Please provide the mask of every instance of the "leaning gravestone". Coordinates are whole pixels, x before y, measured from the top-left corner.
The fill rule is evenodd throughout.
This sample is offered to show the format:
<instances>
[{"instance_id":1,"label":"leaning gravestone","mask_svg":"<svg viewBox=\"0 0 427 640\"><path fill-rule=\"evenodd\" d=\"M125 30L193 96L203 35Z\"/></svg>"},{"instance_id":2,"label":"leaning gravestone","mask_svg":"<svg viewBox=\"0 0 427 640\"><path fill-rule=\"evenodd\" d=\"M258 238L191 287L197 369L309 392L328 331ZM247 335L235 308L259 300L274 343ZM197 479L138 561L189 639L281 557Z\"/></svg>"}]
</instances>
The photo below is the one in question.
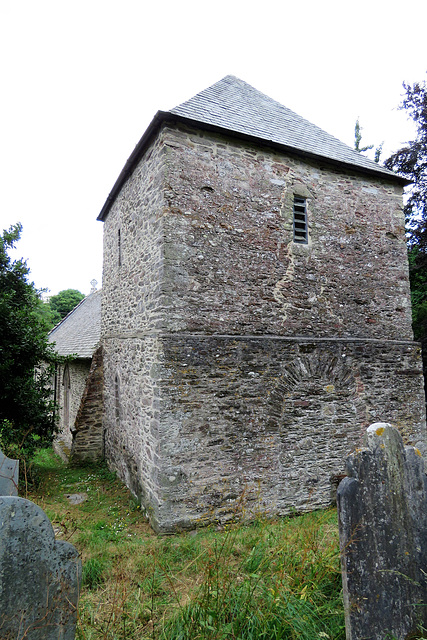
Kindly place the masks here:
<instances>
[{"instance_id":1,"label":"leaning gravestone","mask_svg":"<svg viewBox=\"0 0 427 640\"><path fill-rule=\"evenodd\" d=\"M6 457L0 449L0 496L18 496L18 483L19 461L17 460Z\"/></svg>"},{"instance_id":2,"label":"leaning gravestone","mask_svg":"<svg viewBox=\"0 0 427 640\"><path fill-rule=\"evenodd\" d=\"M29 501L21 498L2 496L0 502L0 640L73 640L75 636L78 596L80 584L81 565L77 550L69 543L62 541L56 541L51 523L41 508Z\"/></svg>"},{"instance_id":3,"label":"leaning gravestone","mask_svg":"<svg viewBox=\"0 0 427 640\"><path fill-rule=\"evenodd\" d=\"M427 628L427 478L421 453L412 447L404 447L398 430L385 423L375 423L367 429L367 449L357 451L347 459L348 476L340 483L337 496L347 640L382 640L393 637L401 640L427 636L418 632L421 627Z\"/></svg>"}]
</instances>

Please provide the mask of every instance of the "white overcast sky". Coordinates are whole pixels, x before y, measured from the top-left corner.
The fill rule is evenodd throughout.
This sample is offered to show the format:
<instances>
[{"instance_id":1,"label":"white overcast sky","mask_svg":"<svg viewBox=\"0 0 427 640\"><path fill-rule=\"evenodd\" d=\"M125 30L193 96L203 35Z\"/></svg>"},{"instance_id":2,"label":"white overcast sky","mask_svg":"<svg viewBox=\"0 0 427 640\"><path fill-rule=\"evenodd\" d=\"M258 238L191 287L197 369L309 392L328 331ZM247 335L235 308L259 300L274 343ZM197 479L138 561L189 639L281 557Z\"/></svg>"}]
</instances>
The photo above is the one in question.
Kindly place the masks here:
<instances>
[{"instance_id":1,"label":"white overcast sky","mask_svg":"<svg viewBox=\"0 0 427 640\"><path fill-rule=\"evenodd\" d=\"M102 283L102 223L95 220L122 167L157 110L169 110L228 74L236 75L353 147L355 118L360 117L364 143L384 143L384 158L413 135L405 114L397 109L402 97L402 83L427 79L427 0L360 0L356 2L322 0L217 0L213 2L172 0L0 0L0 66L1 70L0 141L0 231L19 221L24 225L16 256L26 258L36 288L47 288L52 295L65 288L77 288L87 295L93 278Z\"/></svg>"}]
</instances>

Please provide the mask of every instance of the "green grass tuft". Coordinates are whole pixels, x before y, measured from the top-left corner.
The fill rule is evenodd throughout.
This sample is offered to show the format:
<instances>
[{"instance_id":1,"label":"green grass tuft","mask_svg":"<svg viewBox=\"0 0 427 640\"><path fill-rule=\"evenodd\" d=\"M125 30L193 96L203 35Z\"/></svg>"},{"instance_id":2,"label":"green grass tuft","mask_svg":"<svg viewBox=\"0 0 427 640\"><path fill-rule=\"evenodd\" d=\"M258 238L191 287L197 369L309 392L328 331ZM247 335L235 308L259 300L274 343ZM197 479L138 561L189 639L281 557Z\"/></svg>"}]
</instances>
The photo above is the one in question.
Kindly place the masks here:
<instances>
[{"instance_id":1,"label":"green grass tuft","mask_svg":"<svg viewBox=\"0 0 427 640\"><path fill-rule=\"evenodd\" d=\"M72 542L82 555L83 581L79 607L77 638L83 640L236 640L316 639L345 640L336 514L334 509L273 521L260 518L251 525L235 523L220 531L213 527L166 537L156 536L149 526L145 515L126 490L105 465L66 466L49 451L37 456L35 465L40 482L28 496L48 513L59 538ZM87 499L79 505L70 504L66 495L85 492Z\"/></svg>"},{"instance_id":2,"label":"green grass tuft","mask_svg":"<svg viewBox=\"0 0 427 640\"><path fill-rule=\"evenodd\" d=\"M84 564L82 568L82 586L87 588L91 590L97 587L104 582L105 578L105 572L108 564L105 559L94 557L88 559Z\"/></svg>"}]
</instances>

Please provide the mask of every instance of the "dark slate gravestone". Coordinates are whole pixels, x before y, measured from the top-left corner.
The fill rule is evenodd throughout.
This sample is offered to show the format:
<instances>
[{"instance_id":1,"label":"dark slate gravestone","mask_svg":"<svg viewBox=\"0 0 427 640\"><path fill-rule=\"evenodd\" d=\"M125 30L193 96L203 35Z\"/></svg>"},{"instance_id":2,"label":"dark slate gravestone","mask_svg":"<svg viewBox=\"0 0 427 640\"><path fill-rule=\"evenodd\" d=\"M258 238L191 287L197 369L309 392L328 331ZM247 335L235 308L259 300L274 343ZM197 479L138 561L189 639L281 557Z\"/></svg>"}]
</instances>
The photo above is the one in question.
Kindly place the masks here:
<instances>
[{"instance_id":1,"label":"dark slate gravestone","mask_svg":"<svg viewBox=\"0 0 427 640\"><path fill-rule=\"evenodd\" d=\"M18 496L18 484L19 462L18 460L11 459L6 457L0 449L0 496Z\"/></svg>"},{"instance_id":2,"label":"dark slate gravestone","mask_svg":"<svg viewBox=\"0 0 427 640\"><path fill-rule=\"evenodd\" d=\"M55 540L52 526L43 510L30 501L16 497L0 497L0 640L73 640L75 636L78 596L80 583L81 565L77 550L69 543Z\"/></svg>"},{"instance_id":3,"label":"dark slate gravestone","mask_svg":"<svg viewBox=\"0 0 427 640\"><path fill-rule=\"evenodd\" d=\"M348 476L340 483L337 495L347 640L382 640L393 637L401 640L427 636L419 631L421 625L427 629L427 525L427 479L421 454L412 447L404 447L399 431L388 424L376 422L367 429L367 449L359 450L347 459Z\"/></svg>"}]
</instances>

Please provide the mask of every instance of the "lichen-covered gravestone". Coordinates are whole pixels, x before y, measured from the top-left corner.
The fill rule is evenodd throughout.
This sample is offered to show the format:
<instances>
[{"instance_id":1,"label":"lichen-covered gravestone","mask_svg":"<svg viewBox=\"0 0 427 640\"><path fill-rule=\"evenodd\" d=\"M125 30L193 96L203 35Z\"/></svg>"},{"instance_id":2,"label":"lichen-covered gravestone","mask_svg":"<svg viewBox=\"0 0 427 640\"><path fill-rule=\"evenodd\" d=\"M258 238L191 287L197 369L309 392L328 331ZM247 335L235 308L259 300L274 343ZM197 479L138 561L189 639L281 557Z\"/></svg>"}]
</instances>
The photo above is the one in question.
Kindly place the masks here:
<instances>
[{"instance_id":1,"label":"lichen-covered gravestone","mask_svg":"<svg viewBox=\"0 0 427 640\"><path fill-rule=\"evenodd\" d=\"M427 478L422 457L416 448L404 446L399 432L387 423L376 423L367 429L367 449L358 451L347 459L347 477L340 483L337 494L347 640L382 640L393 637L399 640L427 636L419 633L421 627L427 627Z\"/></svg>"},{"instance_id":2,"label":"lichen-covered gravestone","mask_svg":"<svg viewBox=\"0 0 427 640\"><path fill-rule=\"evenodd\" d=\"M18 483L19 461L17 460L6 457L0 449L0 496L18 496Z\"/></svg>"},{"instance_id":3,"label":"lichen-covered gravestone","mask_svg":"<svg viewBox=\"0 0 427 640\"><path fill-rule=\"evenodd\" d=\"M77 550L69 543L62 541L56 541L51 523L42 509L30 501L21 498L2 496L0 502L0 640L73 640L75 636L78 596L80 584L81 565Z\"/></svg>"}]
</instances>

